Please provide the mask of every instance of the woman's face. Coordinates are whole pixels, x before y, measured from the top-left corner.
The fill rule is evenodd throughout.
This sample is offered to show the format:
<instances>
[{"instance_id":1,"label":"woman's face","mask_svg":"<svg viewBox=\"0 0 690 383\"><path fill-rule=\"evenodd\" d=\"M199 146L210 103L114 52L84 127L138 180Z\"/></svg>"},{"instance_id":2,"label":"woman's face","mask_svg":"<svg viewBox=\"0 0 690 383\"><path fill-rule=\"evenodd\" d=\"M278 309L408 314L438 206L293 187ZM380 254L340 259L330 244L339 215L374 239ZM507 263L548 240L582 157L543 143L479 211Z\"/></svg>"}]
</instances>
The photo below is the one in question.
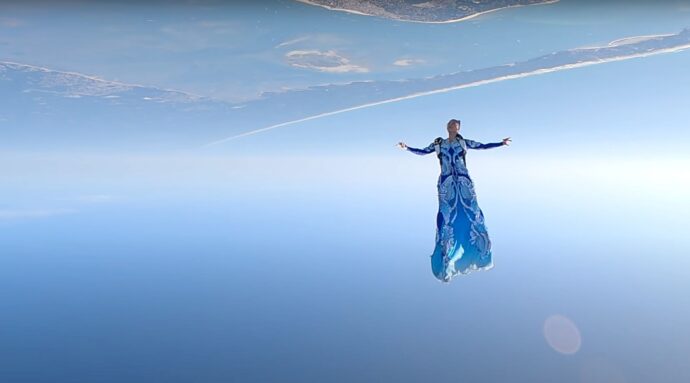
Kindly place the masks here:
<instances>
[{"instance_id":1,"label":"woman's face","mask_svg":"<svg viewBox=\"0 0 690 383\"><path fill-rule=\"evenodd\" d=\"M449 133L458 133L460 129L460 123L456 122L455 122L451 124L447 127Z\"/></svg>"}]
</instances>

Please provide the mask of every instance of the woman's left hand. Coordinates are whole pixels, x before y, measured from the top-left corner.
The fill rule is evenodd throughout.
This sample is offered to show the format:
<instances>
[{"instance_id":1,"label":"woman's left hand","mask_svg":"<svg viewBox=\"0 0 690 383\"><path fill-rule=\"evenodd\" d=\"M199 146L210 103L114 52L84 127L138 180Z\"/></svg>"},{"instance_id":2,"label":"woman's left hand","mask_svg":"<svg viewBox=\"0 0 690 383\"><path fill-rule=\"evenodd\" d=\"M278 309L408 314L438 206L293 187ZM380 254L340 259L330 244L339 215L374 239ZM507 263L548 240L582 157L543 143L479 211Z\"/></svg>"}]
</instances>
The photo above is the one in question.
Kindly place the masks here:
<instances>
[{"instance_id":1,"label":"woman's left hand","mask_svg":"<svg viewBox=\"0 0 690 383\"><path fill-rule=\"evenodd\" d=\"M509 143L511 140L511 138L509 137L505 138L502 141L503 145L509 145Z\"/></svg>"}]
</instances>

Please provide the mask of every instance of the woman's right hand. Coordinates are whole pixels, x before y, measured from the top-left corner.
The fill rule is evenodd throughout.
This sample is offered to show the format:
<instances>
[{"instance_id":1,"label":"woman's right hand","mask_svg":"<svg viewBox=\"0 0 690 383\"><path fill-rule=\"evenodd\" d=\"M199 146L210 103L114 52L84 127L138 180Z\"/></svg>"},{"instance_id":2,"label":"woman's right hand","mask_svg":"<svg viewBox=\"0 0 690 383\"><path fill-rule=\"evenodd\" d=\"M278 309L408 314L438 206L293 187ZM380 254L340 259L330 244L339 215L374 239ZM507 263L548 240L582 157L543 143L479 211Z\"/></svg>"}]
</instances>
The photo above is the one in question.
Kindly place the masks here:
<instances>
[{"instance_id":1,"label":"woman's right hand","mask_svg":"<svg viewBox=\"0 0 690 383\"><path fill-rule=\"evenodd\" d=\"M402 149L406 149L407 147L407 145L403 142L399 142L397 145Z\"/></svg>"}]
</instances>

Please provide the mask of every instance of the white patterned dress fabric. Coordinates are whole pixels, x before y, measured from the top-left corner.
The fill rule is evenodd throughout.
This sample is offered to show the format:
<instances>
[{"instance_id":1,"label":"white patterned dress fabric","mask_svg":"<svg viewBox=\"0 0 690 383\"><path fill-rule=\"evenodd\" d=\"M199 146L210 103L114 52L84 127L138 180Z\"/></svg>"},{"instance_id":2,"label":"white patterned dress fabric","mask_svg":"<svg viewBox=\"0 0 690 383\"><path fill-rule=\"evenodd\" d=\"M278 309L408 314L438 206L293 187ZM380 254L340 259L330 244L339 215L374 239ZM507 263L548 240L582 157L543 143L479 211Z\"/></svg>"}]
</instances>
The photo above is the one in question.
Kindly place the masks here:
<instances>
[{"instance_id":1,"label":"white patterned dress fabric","mask_svg":"<svg viewBox=\"0 0 690 383\"><path fill-rule=\"evenodd\" d=\"M407 146L407 150L418 155L424 155L436 152L440 162L441 171L437 184L439 207L434 251L431 255L431 265L434 276L443 282L449 282L456 274L466 274L473 270L487 270L493 267L491 244L486 227L482 210L479 208L473 182L468 173L465 162L466 149L486 149L503 146L502 142L485 144L462 138L459 134L453 142L440 137L425 148L418 149Z\"/></svg>"}]
</instances>

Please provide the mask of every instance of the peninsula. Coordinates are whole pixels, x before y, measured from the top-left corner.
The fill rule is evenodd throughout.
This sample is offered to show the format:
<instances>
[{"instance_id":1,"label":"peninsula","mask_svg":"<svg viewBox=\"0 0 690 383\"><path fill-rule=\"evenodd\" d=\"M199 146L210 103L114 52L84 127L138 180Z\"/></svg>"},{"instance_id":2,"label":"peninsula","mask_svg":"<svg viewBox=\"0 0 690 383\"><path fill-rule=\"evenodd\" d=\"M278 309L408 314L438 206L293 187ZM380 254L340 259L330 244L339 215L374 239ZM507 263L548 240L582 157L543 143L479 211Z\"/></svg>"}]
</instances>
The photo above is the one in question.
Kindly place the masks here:
<instances>
[{"instance_id":1,"label":"peninsula","mask_svg":"<svg viewBox=\"0 0 690 383\"><path fill-rule=\"evenodd\" d=\"M368 16L373 16L402 21L426 23L447 23L464 21L486 13L508 8L522 6L554 3L559 0L493 0L480 2L471 0L430 0L425 2L405 0L295 0L300 2L333 10Z\"/></svg>"}]
</instances>

